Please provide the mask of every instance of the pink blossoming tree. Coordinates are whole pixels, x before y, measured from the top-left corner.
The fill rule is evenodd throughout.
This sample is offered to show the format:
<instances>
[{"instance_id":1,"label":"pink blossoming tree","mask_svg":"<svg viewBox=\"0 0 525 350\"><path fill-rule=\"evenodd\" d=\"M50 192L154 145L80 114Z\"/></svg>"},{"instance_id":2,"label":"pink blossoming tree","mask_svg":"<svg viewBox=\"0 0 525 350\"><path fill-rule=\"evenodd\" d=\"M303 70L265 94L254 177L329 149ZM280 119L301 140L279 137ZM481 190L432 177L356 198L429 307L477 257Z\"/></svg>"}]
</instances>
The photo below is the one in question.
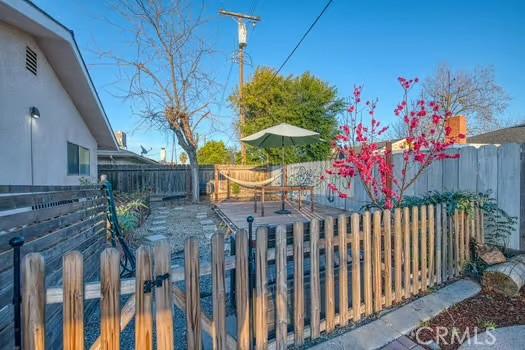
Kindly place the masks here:
<instances>
[{"instance_id":1,"label":"pink blossoming tree","mask_svg":"<svg viewBox=\"0 0 525 350\"><path fill-rule=\"evenodd\" d=\"M381 148L378 143L388 129L376 117L376 111L377 100L362 102L362 86L356 86L348 108L349 118L347 124L341 126L340 131L333 143L334 150L337 156L331 167L321 179L328 181L328 187L341 198L348 198L352 179L359 177L373 205L388 208L394 208L395 204L401 202L406 191L433 162L453 158L458 158L460 154L452 154L446 151L456 142L450 137L451 129L445 125L447 118L451 117L450 111L444 110L440 105L433 101L418 100L414 103L409 103L409 94L414 85L418 83L418 79L407 79L399 77L398 80L403 90L403 99L394 110L394 114L402 119L407 131L406 142L402 150L402 158L401 171L394 172L391 149ZM343 179L345 184L341 186L336 185L336 179ZM369 123L365 124L362 120L364 115L368 115ZM461 139L466 135L459 135Z\"/></svg>"}]
</instances>

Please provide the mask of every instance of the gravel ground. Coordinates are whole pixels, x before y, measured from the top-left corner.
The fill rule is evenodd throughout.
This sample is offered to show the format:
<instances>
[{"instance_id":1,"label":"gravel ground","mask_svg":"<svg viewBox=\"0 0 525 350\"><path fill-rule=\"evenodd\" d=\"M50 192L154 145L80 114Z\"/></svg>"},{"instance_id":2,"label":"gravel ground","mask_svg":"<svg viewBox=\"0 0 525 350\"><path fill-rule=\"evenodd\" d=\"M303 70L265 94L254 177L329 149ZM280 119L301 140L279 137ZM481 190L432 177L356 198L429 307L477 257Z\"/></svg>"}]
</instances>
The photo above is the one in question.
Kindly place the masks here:
<instances>
[{"instance_id":1,"label":"gravel ground","mask_svg":"<svg viewBox=\"0 0 525 350\"><path fill-rule=\"evenodd\" d=\"M166 219L167 225L167 234L172 250L172 264L183 266L184 262L184 241L190 237L196 237L200 243L199 249L201 262L210 260L210 237L213 232L204 229L201 220L212 220L218 230L222 230L220 220L208 204L189 204L178 202L163 202L162 206L169 209ZM187 349L186 336L185 315L183 311L174 306L174 336L176 349ZM200 279L201 299L201 311L211 317L212 313L212 302L211 297L212 289L211 276L205 276ZM100 334L100 314L98 304L94 312L86 321L86 345L90 347ZM134 349L134 322L132 321L121 334L121 349ZM152 218L157 215L157 209L153 208L150 216L142 227L136 231L136 243L146 242L145 237L151 234L148 230L151 224ZM125 304L129 297L124 295L121 299L121 306ZM227 302L227 314L232 313L230 306ZM180 282L179 287L184 291L184 282Z\"/></svg>"},{"instance_id":2,"label":"gravel ground","mask_svg":"<svg viewBox=\"0 0 525 350\"><path fill-rule=\"evenodd\" d=\"M434 334L435 327L446 327L448 331L445 337L446 343L440 344L442 350L454 350L459 348L460 344L457 337L453 341L452 336L455 330L461 337L468 328L472 337L476 326L479 334L488 328L498 328L516 325L525 325L525 289L522 289L520 294L515 297L510 297L484 290L477 295L460 303L441 313L434 318L424 323L425 328L420 331L420 339L424 341L436 340L436 334Z\"/></svg>"}]
</instances>

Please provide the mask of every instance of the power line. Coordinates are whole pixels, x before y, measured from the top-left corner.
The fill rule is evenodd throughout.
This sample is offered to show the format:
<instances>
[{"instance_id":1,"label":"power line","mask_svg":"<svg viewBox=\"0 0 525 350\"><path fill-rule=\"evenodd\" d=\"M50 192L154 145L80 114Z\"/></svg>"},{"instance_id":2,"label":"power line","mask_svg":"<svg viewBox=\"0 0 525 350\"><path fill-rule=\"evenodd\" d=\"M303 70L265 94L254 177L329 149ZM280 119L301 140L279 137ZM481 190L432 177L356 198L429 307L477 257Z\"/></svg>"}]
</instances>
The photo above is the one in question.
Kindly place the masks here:
<instances>
[{"instance_id":1,"label":"power line","mask_svg":"<svg viewBox=\"0 0 525 350\"><path fill-rule=\"evenodd\" d=\"M333 1L334 0L329 0L328 2L320 13L312 23L291 52L290 53L281 65L274 75L275 76L279 73L296 51L309 33L313 28L326 11Z\"/></svg>"}]
</instances>

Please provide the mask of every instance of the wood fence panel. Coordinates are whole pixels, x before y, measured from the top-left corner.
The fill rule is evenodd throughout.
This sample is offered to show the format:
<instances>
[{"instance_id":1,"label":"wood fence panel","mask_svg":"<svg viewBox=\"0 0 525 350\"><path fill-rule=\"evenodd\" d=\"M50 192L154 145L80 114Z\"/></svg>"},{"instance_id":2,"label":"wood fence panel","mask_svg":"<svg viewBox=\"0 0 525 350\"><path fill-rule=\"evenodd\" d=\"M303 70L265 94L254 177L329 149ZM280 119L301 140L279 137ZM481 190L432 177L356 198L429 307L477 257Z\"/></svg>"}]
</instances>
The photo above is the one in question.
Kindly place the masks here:
<instances>
[{"instance_id":1,"label":"wood fence panel","mask_svg":"<svg viewBox=\"0 0 525 350\"><path fill-rule=\"evenodd\" d=\"M311 222L310 233L310 251L311 261L310 284L310 288L311 294L310 299L311 307L310 318L311 338L314 339L318 338L320 334L320 279L319 272L320 274L319 265L319 220L314 218Z\"/></svg>"},{"instance_id":2,"label":"wood fence panel","mask_svg":"<svg viewBox=\"0 0 525 350\"><path fill-rule=\"evenodd\" d=\"M403 299L402 280L402 256L403 242L402 219L402 213L400 208L396 208L394 212L394 263L395 275L394 279L395 289L395 302L399 302Z\"/></svg>"},{"instance_id":3,"label":"wood fence panel","mask_svg":"<svg viewBox=\"0 0 525 350\"><path fill-rule=\"evenodd\" d=\"M201 318L200 295L200 291L199 278L200 274L199 249L199 243L197 239L193 237L186 239L185 246L185 273L186 295L186 318L187 340L187 345L189 349L201 349L202 345L201 330ZM242 294L239 288L237 295ZM245 292L247 292L247 285L246 285Z\"/></svg>"},{"instance_id":4,"label":"wood fence panel","mask_svg":"<svg viewBox=\"0 0 525 350\"><path fill-rule=\"evenodd\" d=\"M525 248L520 246L520 234L519 229L520 225L521 191L522 191L520 178L521 174L521 146L518 144L503 144L498 149L498 163L497 167L498 171L497 193L496 197L498 206L507 212L511 216L519 218L516 228L508 239L509 247L516 249Z\"/></svg>"},{"instance_id":5,"label":"wood fence panel","mask_svg":"<svg viewBox=\"0 0 525 350\"><path fill-rule=\"evenodd\" d=\"M351 217L351 222L352 240L351 244L352 256L352 301L353 321L358 322L361 317L361 290L360 257L361 253L360 246L360 214L354 213Z\"/></svg>"},{"instance_id":6,"label":"wood fence panel","mask_svg":"<svg viewBox=\"0 0 525 350\"><path fill-rule=\"evenodd\" d=\"M371 227L370 212L366 211L363 215L363 228L364 264L364 289L365 311L365 315L368 316L372 313L373 309L372 284L372 261L371 238Z\"/></svg>"},{"instance_id":7,"label":"wood fence panel","mask_svg":"<svg viewBox=\"0 0 525 350\"><path fill-rule=\"evenodd\" d=\"M294 345L301 346L304 344L304 226L302 222L295 222L293 228L294 259Z\"/></svg>"},{"instance_id":8,"label":"wood fence panel","mask_svg":"<svg viewBox=\"0 0 525 350\"><path fill-rule=\"evenodd\" d=\"M213 332L213 349L218 350L226 349L226 313L225 309L226 299L225 281L224 272L225 263L224 256L224 233L216 232L212 238L212 278L213 320L214 327Z\"/></svg>"},{"instance_id":9,"label":"wood fence panel","mask_svg":"<svg viewBox=\"0 0 525 350\"><path fill-rule=\"evenodd\" d=\"M378 210L373 213L373 244L372 251L373 281L373 308L376 313L382 310L382 264L381 257L382 253L381 244L382 225L381 224L381 211Z\"/></svg>"},{"instance_id":10,"label":"wood fence panel","mask_svg":"<svg viewBox=\"0 0 525 350\"><path fill-rule=\"evenodd\" d=\"M101 299L100 303L101 311L101 350L118 350L120 347L120 254L116 248L106 248L100 256L101 260L100 264L101 270Z\"/></svg>"},{"instance_id":11,"label":"wood fence panel","mask_svg":"<svg viewBox=\"0 0 525 350\"><path fill-rule=\"evenodd\" d=\"M410 230L410 210L407 206L403 210L403 241L404 245L403 260L404 282L404 290L406 299L410 298L412 290L411 285L411 269L410 271L411 266L410 249L411 249L410 238L411 237Z\"/></svg>"},{"instance_id":12,"label":"wood fence panel","mask_svg":"<svg viewBox=\"0 0 525 350\"><path fill-rule=\"evenodd\" d=\"M169 242L166 239L156 243L153 249L154 253L154 276L163 276L167 274L167 278L160 287L155 287L155 310L156 332L156 341L158 350L171 350L174 348L173 307L171 281L170 271L171 255L171 250Z\"/></svg>"},{"instance_id":13,"label":"wood fence panel","mask_svg":"<svg viewBox=\"0 0 525 350\"><path fill-rule=\"evenodd\" d=\"M23 336L23 348L34 350L46 350L45 336L46 332L45 315L45 265L43 257L37 253L30 253L25 256L23 260L22 299L22 314Z\"/></svg>"},{"instance_id":14,"label":"wood fence panel","mask_svg":"<svg viewBox=\"0 0 525 350\"><path fill-rule=\"evenodd\" d=\"M392 293L392 229L392 225L391 210L384 210L383 213L384 240L384 254L383 252L384 260L384 280L385 302L385 307L391 307L393 298Z\"/></svg>"},{"instance_id":15,"label":"wood fence panel","mask_svg":"<svg viewBox=\"0 0 525 350\"><path fill-rule=\"evenodd\" d=\"M256 244L256 285L255 326L255 331L256 349L261 350L266 349L268 346L267 305L267 259L267 239L268 231L267 227L257 227Z\"/></svg>"},{"instance_id":16,"label":"wood fence panel","mask_svg":"<svg viewBox=\"0 0 525 350\"><path fill-rule=\"evenodd\" d=\"M450 229L448 224L449 220L447 212L448 208L446 204L442 204L442 208L441 210L442 216L441 221L442 219L442 238L443 242L442 247L442 262L443 266L442 271L443 276L442 278L443 282L447 281L449 277L449 250L452 249L449 234Z\"/></svg>"},{"instance_id":17,"label":"wood fence panel","mask_svg":"<svg viewBox=\"0 0 525 350\"><path fill-rule=\"evenodd\" d=\"M64 350L69 350L84 349L84 306L83 257L80 252L76 251L69 253L63 257L63 293L64 297L63 308L63 346Z\"/></svg>"},{"instance_id":18,"label":"wood fence panel","mask_svg":"<svg viewBox=\"0 0 525 350\"><path fill-rule=\"evenodd\" d=\"M249 287L248 264L248 235L246 230L240 230L236 235L236 278L235 276L236 292L235 294L236 298L237 324L238 342L238 348L243 349L248 349L250 345L250 312L248 291Z\"/></svg>"},{"instance_id":19,"label":"wood fence panel","mask_svg":"<svg viewBox=\"0 0 525 350\"><path fill-rule=\"evenodd\" d=\"M276 331L276 350L285 350L287 347L287 328L288 324L287 305L287 254L286 225L278 225L276 232L276 323L275 327Z\"/></svg>"},{"instance_id":20,"label":"wood fence panel","mask_svg":"<svg viewBox=\"0 0 525 350\"><path fill-rule=\"evenodd\" d=\"M141 246L136 250L136 261L137 265L135 291L136 304L135 327L135 349L139 350L140 349L148 350L153 348L153 328L152 305L152 296L154 287L153 285L149 291L145 290L145 287L148 282L153 280L151 255L149 247Z\"/></svg>"},{"instance_id":21,"label":"wood fence panel","mask_svg":"<svg viewBox=\"0 0 525 350\"><path fill-rule=\"evenodd\" d=\"M325 236L325 296L326 318L326 331L331 332L335 327L335 298L334 275L334 248L333 244L334 228L333 217L326 217L324 222Z\"/></svg>"},{"instance_id":22,"label":"wood fence panel","mask_svg":"<svg viewBox=\"0 0 525 350\"><path fill-rule=\"evenodd\" d=\"M459 218L458 222L459 228L459 257L458 272L459 274L462 270L465 260L465 213L462 209L459 213Z\"/></svg>"},{"instance_id":23,"label":"wood fence panel","mask_svg":"<svg viewBox=\"0 0 525 350\"><path fill-rule=\"evenodd\" d=\"M338 218L338 228L339 250L339 324L342 328L348 324L348 271L347 233L347 215L341 214Z\"/></svg>"},{"instance_id":24,"label":"wood fence panel","mask_svg":"<svg viewBox=\"0 0 525 350\"><path fill-rule=\"evenodd\" d=\"M420 249L421 253L420 255L421 267L421 290L425 292L427 290L428 282L427 255L428 251L427 232L427 206L424 205L420 207L420 245L421 245Z\"/></svg>"}]
</instances>

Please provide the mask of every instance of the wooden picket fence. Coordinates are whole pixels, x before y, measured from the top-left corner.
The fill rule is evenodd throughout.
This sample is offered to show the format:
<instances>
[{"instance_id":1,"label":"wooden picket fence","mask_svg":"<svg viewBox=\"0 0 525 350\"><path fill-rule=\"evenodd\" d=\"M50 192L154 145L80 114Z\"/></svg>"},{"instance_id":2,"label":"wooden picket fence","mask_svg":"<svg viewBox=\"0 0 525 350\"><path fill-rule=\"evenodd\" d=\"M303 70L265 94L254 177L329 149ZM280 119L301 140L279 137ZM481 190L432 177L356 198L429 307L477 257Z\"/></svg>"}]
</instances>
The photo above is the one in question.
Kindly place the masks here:
<instances>
[{"instance_id":1,"label":"wooden picket fence","mask_svg":"<svg viewBox=\"0 0 525 350\"><path fill-rule=\"evenodd\" d=\"M185 267L172 268L169 244L163 242L151 247L140 246L136 253L137 261L136 279L119 280L119 252L111 247L103 251L100 258L100 282L83 284L83 256L76 251L63 257L63 287L44 289L45 266L43 257L37 253L27 254L23 261L23 331L25 349L45 350L45 304L62 303L64 316L63 331L64 349L84 349L84 300L100 298L101 336L90 349L120 349L120 331L135 317L135 349L152 349L155 338L158 349L174 349L173 304L185 312L187 329L186 340L188 349L201 349L203 331L211 337L214 349L284 349L290 344L303 345L306 339L317 339L321 334L359 321L462 274L463 267L470 259L469 241L483 241L483 216L478 207L470 214L459 210L449 216L445 205L425 206L330 217L305 224L294 223L291 238L283 224L276 228L273 247L268 246L269 231L267 227L258 227L256 231L255 254L255 280L250 293L248 232L241 230L236 235L236 256L224 256L224 234L216 233L212 238L210 263L199 263L199 242L192 237L185 242ZM226 329L226 297L225 272L235 269L235 298L236 334L229 334ZM201 310L199 276L212 275L213 314L211 319ZM124 306L120 308L120 295L134 294ZM276 317L269 317L272 304ZM184 291L179 284L182 280L185 285ZM276 279L270 281L273 272Z\"/></svg>"}]
</instances>

